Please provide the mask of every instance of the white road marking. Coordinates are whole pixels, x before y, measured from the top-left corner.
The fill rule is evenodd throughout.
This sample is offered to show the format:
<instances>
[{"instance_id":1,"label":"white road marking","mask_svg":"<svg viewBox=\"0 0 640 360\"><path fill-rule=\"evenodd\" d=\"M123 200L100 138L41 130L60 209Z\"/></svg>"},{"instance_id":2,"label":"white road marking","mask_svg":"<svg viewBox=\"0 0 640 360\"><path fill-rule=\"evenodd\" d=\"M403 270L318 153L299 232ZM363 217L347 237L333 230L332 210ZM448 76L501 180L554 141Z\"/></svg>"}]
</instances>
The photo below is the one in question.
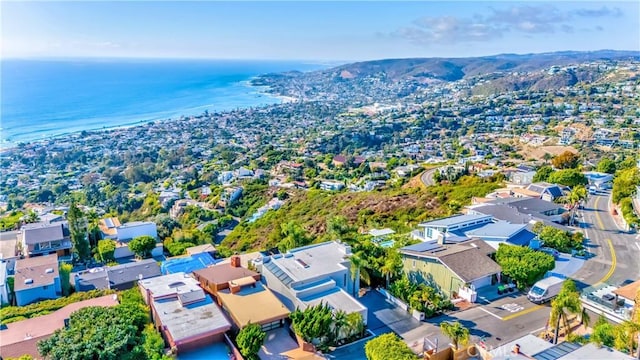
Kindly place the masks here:
<instances>
[{"instance_id":1,"label":"white road marking","mask_svg":"<svg viewBox=\"0 0 640 360\"><path fill-rule=\"evenodd\" d=\"M499 316L481 307L479 307L479 309L496 318L500 320L502 320L502 317Z\"/></svg>"},{"instance_id":2,"label":"white road marking","mask_svg":"<svg viewBox=\"0 0 640 360\"><path fill-rule=\"evenodd\" d=\"M640 249L640 243L636 242L635 244L637 248L638 246L639 251Z\"/></svg>"},{"instance_id":3,"label":"white road marking","mask_svg":"<svg viewBox=\"0 0 640 360\"><path fill-rule=\"evenodd\" d=\"M508 303L510 304L505 304L501 306L501 308L512 313L518 312L524 309L524 307L514 303Z\"/></svg>"}]
</instances>

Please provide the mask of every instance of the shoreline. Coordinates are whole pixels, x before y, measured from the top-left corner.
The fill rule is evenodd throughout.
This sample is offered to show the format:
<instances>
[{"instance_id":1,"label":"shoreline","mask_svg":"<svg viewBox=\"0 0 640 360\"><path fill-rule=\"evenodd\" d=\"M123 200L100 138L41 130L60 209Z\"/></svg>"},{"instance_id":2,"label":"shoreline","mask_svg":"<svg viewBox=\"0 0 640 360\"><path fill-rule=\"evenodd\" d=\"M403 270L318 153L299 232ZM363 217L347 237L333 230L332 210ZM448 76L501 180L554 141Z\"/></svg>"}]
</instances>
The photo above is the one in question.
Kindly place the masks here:
<instances>
[{"instance_id":1,"label":"shoreline","mask_svg":"<svg viewBox=\"0 0 640 360\"><path fill-rule=\"evenodd\" d=\"M41 138L35 138L22 141L6 141L1 137L3 129L0 129L0 154L17 149L22 144L27 145L40 143L67 138L84 132L95 133L109 132L114 130L134 128L154 123L160 123L174 121L180 121L194 117L201 117L205 115L205 111L210 114L215 113L224 113L252 107L262 107L294 102L299 100L296 98L272 94L268 92L268 86L252 86L250 80L258 76L256 76L236 83L242 86L254 90L252 93L260 96L256 101L257 103L260 98L270 99L274 101L268 103L260 102L254 105L246 106L236 106L235 109L225 110L206 109L196 112L188 112L189 109L184 109L181 114L168 117L160 117L143 120L135 120L108 127L95 127L66 131L58 134L46 133L41 134ZM191 109L196 109L205 107L210 108L212 104L191 107ZM139 118L146 115L133 115Z\"/></svg>"}]
</instances>

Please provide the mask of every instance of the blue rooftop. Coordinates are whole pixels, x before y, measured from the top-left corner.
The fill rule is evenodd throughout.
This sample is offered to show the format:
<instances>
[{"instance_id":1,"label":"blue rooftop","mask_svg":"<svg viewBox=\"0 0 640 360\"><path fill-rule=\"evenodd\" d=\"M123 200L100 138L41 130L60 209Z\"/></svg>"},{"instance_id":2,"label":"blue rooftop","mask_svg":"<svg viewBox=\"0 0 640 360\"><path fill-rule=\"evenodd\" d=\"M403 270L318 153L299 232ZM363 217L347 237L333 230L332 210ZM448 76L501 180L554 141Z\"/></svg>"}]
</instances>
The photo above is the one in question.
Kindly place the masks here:
<instances>
[{"instance_id":1,"label":"blue rooftop","mask_svg":"<svg viewBox=\"0 0 640 360\"><path fill-rule=\"evenodd\" d=\"M526 246L528 246L533 239L535 239L536 235L532 232L528 230L524 230L517 234L511 238L508 239L508 243L515 245Z\"/></svg>"},{"instance_id":2,"label":"blue rooftop","mask_svg":"<svg viewBox=\"0 0 640 360\"><path fill-rule=\"evenodd\" d=\"M162 274L168 274L181 272L188 273L205 268L212 265L216 264L216 260L208 253L198 253L189 256L174 258L164 261L161 266Z\"/></svg>"}]
</instances>

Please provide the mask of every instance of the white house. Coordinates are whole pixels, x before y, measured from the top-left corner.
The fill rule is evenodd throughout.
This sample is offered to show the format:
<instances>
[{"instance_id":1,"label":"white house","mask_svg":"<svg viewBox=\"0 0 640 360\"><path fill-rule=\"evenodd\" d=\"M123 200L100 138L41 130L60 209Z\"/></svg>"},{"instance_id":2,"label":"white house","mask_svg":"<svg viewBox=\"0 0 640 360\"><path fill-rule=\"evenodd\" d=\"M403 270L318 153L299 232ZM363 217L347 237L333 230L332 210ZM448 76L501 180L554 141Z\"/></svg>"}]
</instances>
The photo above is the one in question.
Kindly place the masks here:
<instances>
[{"instance_id":1,"label":"white house","mask_svg":"<svg viewBox=\"0 0 640 360\"><path fill-rule=\"evenodd\" d=\"M265 257L255 263L263 276L263 281L292 312L297 308L303 309L321 303L328 304L331 308L349 313L357 312L361 314L366 325L367 322L367 308L352 296L358 293L359 287L358 277L352 278L350 268L351 247L348 245L334 241L311 245L291 250L287 253Z\"/></svg>"},{"instance_id":2,"label":"white house","mask_svg":"<svg viewBox=\"0 0 640 360\"><path fill-rule=\"evenodd\" d=\"M134 256L134 253L129 249L127 244L133 239L140 236L150 236L156 239L158 238L157 231L157 226L154 222L144 221L138 221L121 224L118 218L106 218L99 221L99 226L103 239L110 239L116 241L116 249L114 253L114 258L120 258ZM162 243L160 242L152 252L152 256L157 256L162 255L163 251Z\"/></svg>"}]
</instances>

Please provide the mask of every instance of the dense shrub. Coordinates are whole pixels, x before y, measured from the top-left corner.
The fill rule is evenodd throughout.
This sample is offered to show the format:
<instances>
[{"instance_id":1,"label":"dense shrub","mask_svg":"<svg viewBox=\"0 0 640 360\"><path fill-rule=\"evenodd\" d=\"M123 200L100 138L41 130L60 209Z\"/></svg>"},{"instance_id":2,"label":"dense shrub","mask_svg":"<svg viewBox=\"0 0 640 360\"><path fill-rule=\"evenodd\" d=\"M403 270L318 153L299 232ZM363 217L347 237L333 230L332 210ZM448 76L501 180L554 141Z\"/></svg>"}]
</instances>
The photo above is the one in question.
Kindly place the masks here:
<instances>
[{"instance_id":1,"label":"dense shrub","mask_svg":"<svg viewBox=\"0 0 640 360\"><path fill-rule=\"evenodd\" d=\"M66 297L50 300L46 300L25 306L11 306L0 309L0 316L3 324L23 320L29 318L35 317L44 312L52 312L72 303L90 299L106 295L116 293L112 290L94 290L86 292L78 292Z\"/></svg>"}]
</instances>

